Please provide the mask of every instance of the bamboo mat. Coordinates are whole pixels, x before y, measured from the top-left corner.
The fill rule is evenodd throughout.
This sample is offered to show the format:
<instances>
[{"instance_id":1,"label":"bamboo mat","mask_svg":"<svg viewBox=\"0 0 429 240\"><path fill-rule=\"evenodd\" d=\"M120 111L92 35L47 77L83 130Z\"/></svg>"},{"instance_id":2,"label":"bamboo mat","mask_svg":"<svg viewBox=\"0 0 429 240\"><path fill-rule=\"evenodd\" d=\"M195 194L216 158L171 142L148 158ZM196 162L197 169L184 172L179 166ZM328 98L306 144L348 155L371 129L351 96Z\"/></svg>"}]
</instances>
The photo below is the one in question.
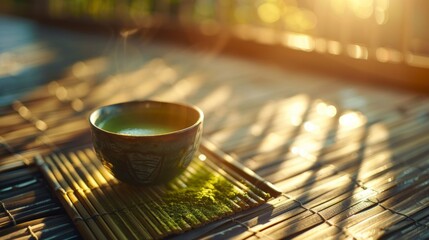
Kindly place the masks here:
<instances>
[{"instance_id":1,"label":"bamboo mat","mask_svg":"<svg viewBox=\"0 0 429 240\"><path fill-rule=\"evenodd\" d=\"M22 167L12 168L7 171L1 170L0 181L0 239L59 239L80 239L79 235L74 227L72 222L67 216L58 200L52 196L46 181L43 179L42 175L35 166Z\"/></svg>"},{"instance_id":2,"label":"bamboo mat","mask_svg":"<svg viewBox=\"0 0 429 240\"><path fill-rule=\"evenodd\" d=\"M73 152L62 154L54 154L44 157L37 157L37 163L51 187L57 194L63 205L84 238L91 239L126 239L157 239L172 235L176 235L194 229L194 231L186 235L194 238L199 237L215 226L233 221L238 217L242 218L255 212L254 207L261 205L274 196L279 195L277 191L248 170L244 172L242 167L238 165L226 165L235 163L221 158L225 155L215 154L203 146L202 150L192 162L185 172L167 184L155 187L135 187L120 182L105 169L92 150L88 148ZM247 209L246 213L240 213Z\"/></svg>"},{"instance_id":3,"label":"bamboo mat","mask_svg":"<svg viewBox=\"0 0 429 240\"><path fill-rule=\"evenodd\" d=\"M429 97L420 95L348 83L344 80L310 75L223 56L213 56L202 52L153 43L129 42L127 54L118 54L116 50L124 48L98 36L70 32L36 28L43 44L22 51L11 51L11 55L27 53L26 59L45 57L52 53L62 56L61 61L44 63L37 67L35 59L29 69L0 79L7 86L0 88L0 199L2 206L0 213L0 238L10 239L21 238L73 239L84 237L79 232L87 232L91 236L162 236L187 239L199 237L210 239L282 239L286 238L309 239L328 238L343 239L429 239L429 233L429 120ZM121 206L123 199L104 201L104 194L120 195L121 191L133 191L131 187L125 187L104 175L91 175L92 179L79 171L103 171L102 168L72 168L73 164L88 160L89 167L98 162L87 147L91 144L87 120L88 113L96 106L139 99L149 99L186 102L200 106L205 114L204 137L228 155L218 158L239 162L261 177L258 181L272 183L282 194L252 208L242 207L240 213L206 224L203 216L186 219L170 231L155 224L151 212L131 211L127 213L104 214ZM146 205L151 201L138 201L140 197L157 198L152 192L147 196L133 195L132 201ZM164 192L184 186L182 180L159 191ZM225 161L227 168L226 175L241 171ZM25 23L14 25L16 30L29 26ZM215 148L200 151L208 156ZM101 188L103 178L110 185ZM179 228L187 232L177 236ZM118 228L108 228L113 221ZM52 179L58 180L57 185L52 186ZM41 164L41 172L34 159ZM81 215L76 219L75 210ZM69 196L62 195L60 188ZM88 44L82 47L82 40Z\"/></svg>"}]
</instances>

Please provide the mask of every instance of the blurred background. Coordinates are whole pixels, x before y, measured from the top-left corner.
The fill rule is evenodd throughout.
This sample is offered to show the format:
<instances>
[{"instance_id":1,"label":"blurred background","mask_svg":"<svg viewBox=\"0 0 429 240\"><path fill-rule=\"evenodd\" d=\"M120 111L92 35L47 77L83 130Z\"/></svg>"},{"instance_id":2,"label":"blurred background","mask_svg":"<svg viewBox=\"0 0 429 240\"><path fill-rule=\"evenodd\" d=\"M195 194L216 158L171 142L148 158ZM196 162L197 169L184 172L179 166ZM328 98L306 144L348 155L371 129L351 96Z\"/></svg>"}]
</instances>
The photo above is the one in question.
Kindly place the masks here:
<instances>
[{"instance_id":1,"label":"blurred background","mask_svg":"<svg viewBox=\"0 0 429 240\"><path fill-rule=\"evenodd\" d=\"M138 0L118 1L94 0L90 1L80 0L35 0L31 1L13 0L1 0L0 5L1 12L28 17L53 24L92 31L111 32L119 33L122 38L154 39L201 47L214 54L229 53L289 67L303 68L308 71L338 75L352 79L408 88L414 90L429 92L429 45L428 16L429 2L422 0L396 1L386 0L211 0L191 0L187 1L173 0Z\"/></svg>"}]
</instances>

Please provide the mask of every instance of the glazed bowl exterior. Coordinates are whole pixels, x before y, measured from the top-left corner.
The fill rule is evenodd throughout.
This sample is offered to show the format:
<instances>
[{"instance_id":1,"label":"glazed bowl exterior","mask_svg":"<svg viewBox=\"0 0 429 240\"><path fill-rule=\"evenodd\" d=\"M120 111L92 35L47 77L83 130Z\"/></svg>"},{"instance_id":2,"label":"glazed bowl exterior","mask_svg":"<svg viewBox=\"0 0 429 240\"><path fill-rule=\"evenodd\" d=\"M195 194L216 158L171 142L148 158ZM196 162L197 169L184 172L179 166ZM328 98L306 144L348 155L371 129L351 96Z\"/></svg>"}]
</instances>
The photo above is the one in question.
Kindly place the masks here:
<instances>
[{"instance_id":1,"label":"glazed bowl exterior","mask_svg":"<svg viewBox=\"0 0 429 240\"><path fill-rule=\"evenodd\" d=\"M167 182L185 170L191 161L200 144L203 127L203 113L198 107L182 104L147 100L122 103L101 107L92 112L89 118L94 149L98 157L110 173L121 181L131 184L139 185L158 184ZM139 115L151 114L150 110L155 108L158 111L166 111L171 118L171 122L178 121L189 121L185 128L161 134L145 135L134 135L122 134L106 130L100 127L100 123L111 116L130 111Z\"/></svg>"}]
</instances>

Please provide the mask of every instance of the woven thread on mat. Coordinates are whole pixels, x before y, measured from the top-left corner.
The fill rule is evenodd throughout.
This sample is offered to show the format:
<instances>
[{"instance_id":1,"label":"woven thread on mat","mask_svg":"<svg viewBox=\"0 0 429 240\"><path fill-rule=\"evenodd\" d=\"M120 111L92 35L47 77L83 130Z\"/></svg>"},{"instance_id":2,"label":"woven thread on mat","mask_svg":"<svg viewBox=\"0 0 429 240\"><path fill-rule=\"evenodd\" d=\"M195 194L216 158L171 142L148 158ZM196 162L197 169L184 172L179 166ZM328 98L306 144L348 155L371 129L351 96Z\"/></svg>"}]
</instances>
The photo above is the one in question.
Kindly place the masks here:
<instances>
[{"instance_id":1,"label":"woven thread on mat","mask_svg":"<svg viewBox=\"0 0 429 240\"><path fill-rule=\"evenodd\" d=\"M272 240L273 238L266 234L260 231L256 231L252 229L252 228L245 224L237 220L233 217L229 217L231 220L233 222L240 225L241 226L242 226L247 229L245 230L248 231L252 233L253 233L254 236L261 237L258 235L262 235L263 239L268 239Z\"/></svg>"},{"instance_id":2,"label":"woven thread on mat","mask_svg":"<svg viewBox=\"0 0 429 240\"><path fill-rule=\"evenodd\" d=\"M357 180L351 176L351 175L340 170L333 164L328 164L328 166L330 166L334 169L334 173L337 174L343 174L348 178L357 186L363 189L364 190L369 190L374 192L377 194L381 193L380 192L376 190L366 186L365 185L365 184L361 182L363 181ZM389 211L393 213L404 217L412 221L416 224L429 228L429 226L416 220L409 216L405 214L395 210L383 205L378 199L375 201L371 201L368 197L367 200L375 204L376 204L384 209ZM296 201L294 199L287 196L288 195L282 194L285 196L289 198L294 201ZM297 199L297 203L301 205L302 205ZM311 159L304 158L302 158L311 161ZM319 214L317 215L321 216L323 220L323 217Z\"/></svg>"},{"instance_id":3,"label":"woven thread on mat","mask_svg":"<svg viewBox=\"0 0 429 240\"><path fill-rule=\"evenodd\" d=\"M307 207L299 200L295 198L288 195L289 194L282 193L282 196L284 196L289 199L297 203L303 208L307 211L311 212L313 214L317 214L323 221L325 223L331 226L338 228L343 234L347 236L351 236L353 239L357 239L358 238L354 237L352 233L350 233L346 227L339 226L334 223L330 222L329 219L325 218L319 211L314 210L311 208Z\"/></svg>"},{"instance_id":4,"label":"woven thread on mat","mask_svg":"<svg viewBox=\"0 0 429 240\"><path fill-rule=\"evenodd\" d=\"M110 211L106 211L101 213L97 213L89 216L85 218L81 218L79 219L85 221L91 220L95 220L96 218L105 216L109 215L113 215L124 212L130 209L126 208L119 208L121 209L117 209Z\"/></svg>"},{"instance_id":5,"label":"woven thread on mat","mask_svg":"<svg viewBox=\"0 0 429 240\"><path fill-rule=\"evenodd\" d=\"M416 226L421 226L429 229L429 226L426 224L416 220L413 218L405 214L395 210L391 208L385 207L387 206L382 205L378 198L375 198L375 201L370 198L367 199L367 200L375 204L376 204L384 209L389 211L395 214L401 215L407 219L411 220Z\"/></svg>"},{"instance_id":6,"label":"woven thread on mat","mask_svg":"<svg viewBox=\"0 0 429 240\"><path fill-rule=\"evenodd\" d=\"M32 237L37 240L39 239L35 233L33 231L31 225L30 225L26 227L28 228L27 229Z\"/></svg>"},{"instance_id":7,"label":"woven thread on mat","mask_svg":"<svg viewBox=\"0 0 429 240\"><path fill-rule=\"evenodd\" d=\"M4 203L5 202L0 201L1 206L5 213L8 215L12 222L14 226L18 224L17 223L15 219L8 209L6 207Z\"/></svg>"},{"instance_id":8,"label":"woven thread on mat","mask_svg":"<svg viewBox=\"0 0 429 240\"><path fill-rule=\"evenodd\" d=\"M423 226L427 228L428 226L425 224L423 224L411 217L399 211L397 211L384 205L376 198L375 197L376 201L372 201L370 196L370 198L365 199L370 202L376 204L386 210L390 211L391 213L399 215L404 217L412 221L416 224ZM359 187L363 189L364 190L369 190L375 192L376 194L380 194L380 192L376 190L366 186L365 185L362 181L354 179L354 178L349 175L351 174L343 173L344 174ZM340 173L341 172L336 169L334 170L338 173ZM330 164L331 165L335 168L336 168L334 165Z\"/></svg>"}]
</instances>

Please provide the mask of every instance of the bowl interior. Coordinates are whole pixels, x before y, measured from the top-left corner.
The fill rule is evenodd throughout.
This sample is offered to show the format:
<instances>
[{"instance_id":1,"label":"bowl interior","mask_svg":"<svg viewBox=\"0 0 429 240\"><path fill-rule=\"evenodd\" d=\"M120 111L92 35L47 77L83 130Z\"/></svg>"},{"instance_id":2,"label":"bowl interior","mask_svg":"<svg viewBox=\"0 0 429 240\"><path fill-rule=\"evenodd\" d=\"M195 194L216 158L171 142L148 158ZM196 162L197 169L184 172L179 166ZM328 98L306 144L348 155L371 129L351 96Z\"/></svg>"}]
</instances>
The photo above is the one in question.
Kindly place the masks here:
<instances>
[{"instance_id":1,"label":"bowl interior","mask_svg":"<svg viewBox=\"0 0 429 240\"><path fill-rule=\"evenodd\" d=\"M133 102L117 104L103 107L93 112L90 117L91 124L105 131L123 135L142 136L147 136L168 134L192 127L202 120L202 112L194 107L190 106L173 103L150 101L143 101L141 102Z\"/></svg>"}]
</instances>

